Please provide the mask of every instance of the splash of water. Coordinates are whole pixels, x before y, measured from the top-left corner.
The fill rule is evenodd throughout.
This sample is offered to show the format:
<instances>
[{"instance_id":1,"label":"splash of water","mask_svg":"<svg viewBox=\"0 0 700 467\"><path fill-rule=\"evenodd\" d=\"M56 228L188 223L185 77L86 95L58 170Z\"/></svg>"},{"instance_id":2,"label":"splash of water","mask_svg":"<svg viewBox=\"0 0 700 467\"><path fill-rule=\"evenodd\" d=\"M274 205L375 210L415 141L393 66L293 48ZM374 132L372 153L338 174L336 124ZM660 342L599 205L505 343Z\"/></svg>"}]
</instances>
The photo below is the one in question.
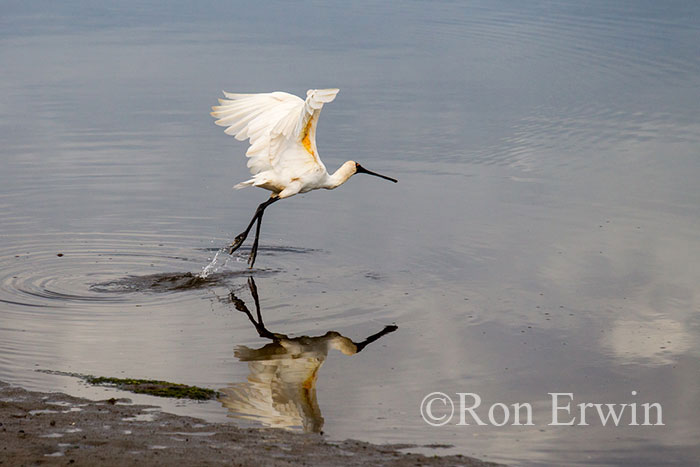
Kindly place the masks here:
<instances>
[{"instance_id":1,"label":"splash of water","mask_svg":"<svg viewBox=\"0 0 700 467\"><path fill-rule=\"evenodd\" d=\"M237 262L239 260L228 254L228 247L224 247L219 249L209 264L203 268L199 275L200 278L205 279L209 277L210 275L220 271L227 267L228 263L232 260Z\"/></svg>"}]
</instances>

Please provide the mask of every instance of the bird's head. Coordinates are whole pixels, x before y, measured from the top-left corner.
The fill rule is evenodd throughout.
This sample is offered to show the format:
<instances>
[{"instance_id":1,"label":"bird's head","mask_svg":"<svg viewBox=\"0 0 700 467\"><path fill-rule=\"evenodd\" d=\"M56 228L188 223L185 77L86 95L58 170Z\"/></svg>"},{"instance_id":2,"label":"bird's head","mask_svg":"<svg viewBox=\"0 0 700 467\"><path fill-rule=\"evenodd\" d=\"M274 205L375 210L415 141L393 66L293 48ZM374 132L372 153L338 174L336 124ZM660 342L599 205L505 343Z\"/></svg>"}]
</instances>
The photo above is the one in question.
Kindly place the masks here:
<instances>
[{"instance_id":1,"label":"bird's head","mask_svg":"<svg viewBox=\"0 0 700 467\"><path fill-rule=\"evenodd\" d=\"M337 332L333 331L329 331L324 337L328 338L328 342L329 348L333 348L338 350L346 355L353 355L357 353L357 346L353 341L346 337L341 335Z\"/></svg>"},{"instance_id":2,"label":"bird's head","mask_svg":"<svg viewBox=\"0 0 700 467\"><path fill-rule=\"evenodd\" d=\"M396 179L373 172L366 169L354 161L350 160L345 162L334 174L329 177L328 184L323 188L331 189L335 188L345 183L349 178L358 173L363 173L373 175L397 183Z\"/></svg>"},{"instance_id":3,"label":"bird's head","mask_svg":"<svg viewBox=\"0 0 700 467\"><path fill-rule=\"evenodd\" d=\"M345 163L349 165L354 165L354 174L361 173L372 175L378 177L397 183L399 181L395 179L387 176L385 176L377 173L366 169L358 163L354 161L349 161Z\"/></svg>"}]
</instances>

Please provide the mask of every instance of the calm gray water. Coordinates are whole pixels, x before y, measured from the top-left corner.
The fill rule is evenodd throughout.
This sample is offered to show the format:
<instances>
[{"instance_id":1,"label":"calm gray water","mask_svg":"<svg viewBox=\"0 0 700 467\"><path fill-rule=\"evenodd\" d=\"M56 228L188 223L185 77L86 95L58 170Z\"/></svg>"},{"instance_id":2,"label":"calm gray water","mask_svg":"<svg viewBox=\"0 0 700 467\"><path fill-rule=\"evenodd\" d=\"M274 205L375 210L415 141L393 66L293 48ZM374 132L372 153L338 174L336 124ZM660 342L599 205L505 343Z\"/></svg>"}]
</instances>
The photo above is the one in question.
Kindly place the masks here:
<instances>
[{"instance_id":1,"label":"calm gray water","mask_svg":"<svg viewBox=\"0 0 700 467\"><path fill-rule=\"evenodd\" d=\"M87 387L72 377L45 374L35 369L178 381L225 391L223 403L165 403L168 410L231 423L280 426L323 432L330 438L452 446L416 448L429 454L458 453L515 464L694 464L700 454L700 183L700 5L696 2L405 2L399 7L373 3L178 3L121 2L109 7L83 2L5 2L0 9L0 379L29 388L103 398L119 392ZM267 193L257 189L231 190L232 185L248 178L243 155L247 146L224 134L207 113L223 90L253 92L283 90L303 95L309 87L340 87L338 99L324 108L316 142L330 171L349 158L400 180L397 185L360 175L336 191L308 193L271 206L267 212L255 271L247 273L245 248L204 283L188 286L186 272L197 274L246 224ZM425 395L434 392L480 394L484 406L529 402L534 408L534 426L458 426L458 416L442 427L428 426L418 411ZM550 392L573 393L573 403L661 403L665 426L603 426L590 408L588 426L550 426ZM231 293L258 319L247 278L253 274L265 328L284 335L301 358L271 357L248 315L236 309ZM399 327L353 356L334 350L328 330L358 342L394 323ZM135 401L164 404L163 400L130 396ZM292 401L282 409L273 399Z\"/></svg>"}]
</instances>

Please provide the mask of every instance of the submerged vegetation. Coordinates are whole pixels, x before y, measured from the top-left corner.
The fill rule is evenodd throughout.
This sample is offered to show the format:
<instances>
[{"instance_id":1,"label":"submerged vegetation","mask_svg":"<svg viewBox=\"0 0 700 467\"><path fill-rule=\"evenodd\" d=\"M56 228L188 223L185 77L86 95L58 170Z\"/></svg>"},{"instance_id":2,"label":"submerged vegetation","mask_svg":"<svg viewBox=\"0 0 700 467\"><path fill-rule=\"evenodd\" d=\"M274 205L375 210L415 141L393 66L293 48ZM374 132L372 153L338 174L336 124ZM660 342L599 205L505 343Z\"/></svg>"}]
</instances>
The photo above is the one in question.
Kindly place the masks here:
<instances>
[{"instance_id":1,"label":"submerged vegetation","mask_svg":"<svg viewBox=\"0 0 700 467\"><path fill-rule=\"evenodd\" d=\"M97 376L46 370L37 370L45 373L76 377L81 379L91 385L113 387L118 389L141 394L146 394L161 397L198 400L205 400L216 399L220 394L216 391L211 389L164 381L156 380L139 379L108 377Z\"/></svg>"},{"instance_id":2,"label":"submerged vegetation","mask_svg":"<svg viewBox=\"0 0 700 467\"><path fill-rule=\"evenodd\" d=\"M148 394L161 397L182 398L197 400L203 400L216 399L218 396L218 392L211 389L164 381L139 379L126 379L110 377L98 377L87 375L83 379L91 385L110 386L135 393Z\"/></svg>"}]
</instances>

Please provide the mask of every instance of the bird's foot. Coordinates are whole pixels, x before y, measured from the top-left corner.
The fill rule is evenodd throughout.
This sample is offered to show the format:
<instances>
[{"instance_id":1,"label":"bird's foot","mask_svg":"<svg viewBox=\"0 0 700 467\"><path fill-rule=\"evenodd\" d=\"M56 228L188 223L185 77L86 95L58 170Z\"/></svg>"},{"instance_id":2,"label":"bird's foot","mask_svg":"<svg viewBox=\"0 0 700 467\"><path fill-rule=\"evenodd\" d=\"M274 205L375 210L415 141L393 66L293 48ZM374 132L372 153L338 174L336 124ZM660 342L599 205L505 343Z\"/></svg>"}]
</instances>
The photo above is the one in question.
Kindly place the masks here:
<instances>
[{"instance_id":1,"label":"bird's foot","mask_svg":"<svg viewBox=\"0 0 700 467\"><path fill-rule=\"evenodd\" d=\"M248 310L245 304L242 300L231 294L230 298L235 308L239 311L244 312L248 312Z\"/></svg>"},{"instance_id":2,"label":"bird's foot","mask_svg":"<svg viewBox=\"0 0 700 467\"><path fill-rule=\"evenodd\" d=\"M242 233L243 234L240 234L235 238L233 243L228 247L228 254L230 255L234 253L242 244L246 238L246 235Z\"/></svg>"}]
</instances>

